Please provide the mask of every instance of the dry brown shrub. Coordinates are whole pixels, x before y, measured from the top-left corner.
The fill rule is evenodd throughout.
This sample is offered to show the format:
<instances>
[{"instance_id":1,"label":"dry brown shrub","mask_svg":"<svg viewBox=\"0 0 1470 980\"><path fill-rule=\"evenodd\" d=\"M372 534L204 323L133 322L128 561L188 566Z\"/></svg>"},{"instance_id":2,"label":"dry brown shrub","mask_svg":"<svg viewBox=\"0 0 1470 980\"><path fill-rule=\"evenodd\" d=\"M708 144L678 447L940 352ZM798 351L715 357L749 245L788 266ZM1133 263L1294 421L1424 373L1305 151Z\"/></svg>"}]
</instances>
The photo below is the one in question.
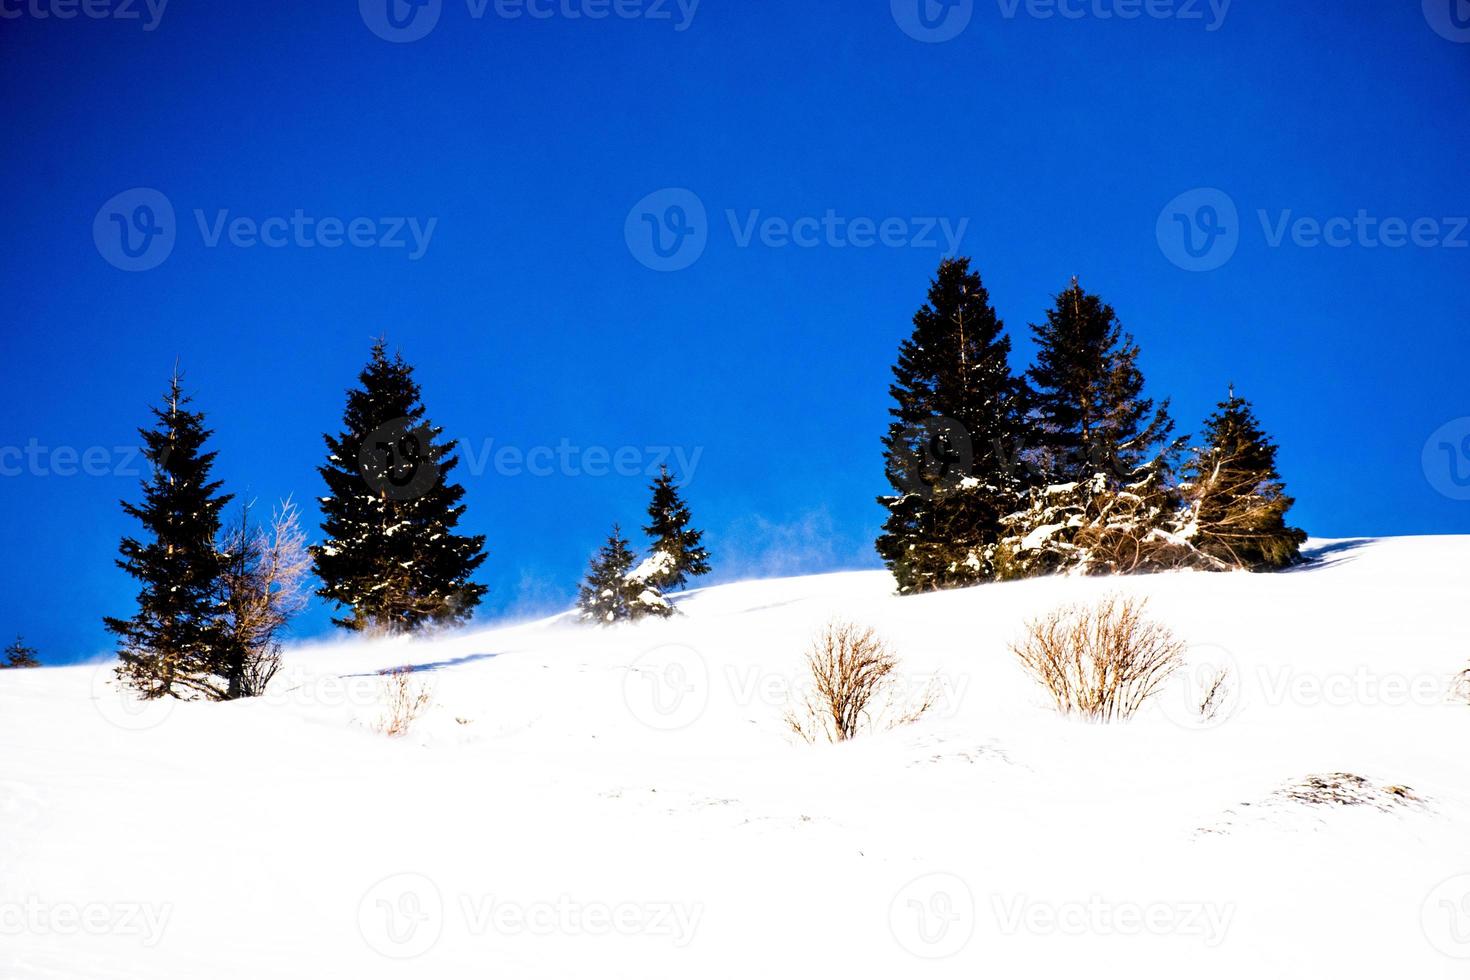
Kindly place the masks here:
<instances>
[{"instance_id":1,"label":"dry brown shrub","mask_svg":"<svg viewBox=\"0 0 1470 980\"><path fill-rule=\"evenodd\" d=\"M1231 673L1229 667L1221 667L1216 670L1205 686L1198 708L1201 718L1206 722L1214 721L1229 699L1231 694L1230 679Z\"/></svg>"},{"instance_id":2,"label":"dry brown shrub","mask_svg":"<svg viewBox=\"0 0 1470 980\"><path fill-rule=\"evenodd\" d=\"M404 666L381 672L386 679L385 714L374 726L374 730L389 737L399 737L406 734L414 721L430 703L431 693L428 688L413 679L414 667Z\"/></svg>"},{"instance_id":3,"label":"dry brown shrub","mask_svg":"<svg viewBox=\"0 0 1470 980\"><path fill-rule=\"evenodd\" d=\"M1136 713L1182 665L1186 646L1167 627L1145 618L1147 600L1112 595L1091 606L1077 605L1061 607L1027 624L1026 637L1010 646L1026 671L1049 691L1058 709L1063 715L1078 714L1101 723L1127 719Z\"/></svg>"},{"instance_id":4,"label":"dry brown shrub","mask_svg":"<svg viewBox=\"0 0 1470 980\"><path fill-rule=\"evenodd\" d=\"M848 741L864 731L897 727L915 722L932 707L936 697L932 684L913 703L905 700L898 658L872 628L833 620L814 639L805 656L811 685L786 714L788 728L807 743Z\"/></svg>"}]
</instances>

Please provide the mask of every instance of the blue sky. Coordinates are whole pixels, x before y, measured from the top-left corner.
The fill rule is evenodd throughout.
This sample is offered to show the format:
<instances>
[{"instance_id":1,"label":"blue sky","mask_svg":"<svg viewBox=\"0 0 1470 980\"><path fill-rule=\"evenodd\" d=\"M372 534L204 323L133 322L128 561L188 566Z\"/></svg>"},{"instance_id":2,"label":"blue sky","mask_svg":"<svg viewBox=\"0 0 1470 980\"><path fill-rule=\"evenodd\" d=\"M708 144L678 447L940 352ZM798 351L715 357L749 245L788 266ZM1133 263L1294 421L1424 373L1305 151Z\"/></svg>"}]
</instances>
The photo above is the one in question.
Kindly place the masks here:
<instances>
[{"instance_id":1,"label":"blue sky","mask_svg":"<svg viewBox=\"0 0 1470 980\"><path fill-rule=\"evenodd\" d=\"M1031 356L1028 329L1073 274L1111 302L1141 345L1149 387L1191 432L1234 380L1276 437L1299 523L1318 536L1469 532L1469 413L1470 131L1457 109L1470 85L1470 10L1462 0L1322 4L997 0L918 10L917 0L775 4L649 0L441 0L419 9L363 3L99 5L91 17L61 0L0 0L4 320L0 636L23 631L52 663L87 658L109 649L99 617L129 612L135 587L112 563L141 467L128 451L177 358L213 428L227 487L260 503L316 497L322 445L374 337L382 332L417 366L431 416L479 460L461 465L471 529L488 535L486 615L538 613L563 606L610 522L641 523L649 468L679 452L694 465L687 492L722 577L873 566L890 364L950 236L973 258L1017 343L1017 369ZM305 636L329 629L319 608L298 624ZM122 253L119 220L142 255Z\"/></svg>"}]
</instances>

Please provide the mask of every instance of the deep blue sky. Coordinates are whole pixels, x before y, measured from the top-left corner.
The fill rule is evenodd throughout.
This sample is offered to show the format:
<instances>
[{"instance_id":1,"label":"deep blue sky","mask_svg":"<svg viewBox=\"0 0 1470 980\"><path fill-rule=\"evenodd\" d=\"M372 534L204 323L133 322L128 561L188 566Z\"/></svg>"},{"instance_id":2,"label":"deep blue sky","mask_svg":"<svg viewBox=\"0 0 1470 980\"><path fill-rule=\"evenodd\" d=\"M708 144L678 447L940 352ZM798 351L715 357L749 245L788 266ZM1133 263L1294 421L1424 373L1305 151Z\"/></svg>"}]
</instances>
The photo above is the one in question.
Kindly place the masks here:
<instances>
[{"instance_id":1,"label":"deep blue sky","mask_svg":"<svg viewBox=\"0 0 1470 980\"><path fill-rule=\"evenodd\" d=\"M1 92L4 448L43 447L38 464L10 455L0 485L0 636L24 631L53 663L105 652L101 615L129 612L135 585L111 564L120 534L133 530L116 501L138 493L124 453L178 358L216 433L220 475L234 492L267 504L289 494L312 505L323 430L333 428L373 336L383 332L417 367L432 418L471 446L676 446L702 453L687 492L724 576L873 566L889 368L943 247L741 247L725 216L969 219L963 240L1017 342L1017 368L1031 355L1028 329L1073 274L1111 302L1140 343L1151 392L1172 398L1181 429L1191 432L1233 379L1278 439L1298 523L1322 536L1470 532L1470 504L1439 491L1420 454L1434 430L1469 413L1470 248L1270 245L1258 216L1432 219L1443 236L1470 210L1470 46L1413 0L1294 4L1236 0L1222 21L1154 18L1045 17L978 0L965 31L940 44L906 35L886 0L771 3L704 1L685 30L673 19L508 19L445 0L435 29L412 44L380 40L354 3L226 4L173 0L151 32L136 20L39 18L56 0L0 0ZM489 535L487 615L541 612L569 602L586 560L615 518L636 527L647 499L644 477L469 474L467 527ZM206 246L193 212L215 216L438 219L427 249ZM708 248L689 269L659 273L640 263L624 239L630 208L668 187L690 189L709 212ZM143 273L114 268L94 243L93 220L112 196L139 187L159 190L177 212L177 241L165 262ZM1210 272L1180 269L1156 233L1163 208L1195 188L1219 188L1239 210L1236 254ZM101 447L108 475L71 475L58 447ZM319 608L299 625L305 635L328 628Z\"/></svg>"}]
</instances>

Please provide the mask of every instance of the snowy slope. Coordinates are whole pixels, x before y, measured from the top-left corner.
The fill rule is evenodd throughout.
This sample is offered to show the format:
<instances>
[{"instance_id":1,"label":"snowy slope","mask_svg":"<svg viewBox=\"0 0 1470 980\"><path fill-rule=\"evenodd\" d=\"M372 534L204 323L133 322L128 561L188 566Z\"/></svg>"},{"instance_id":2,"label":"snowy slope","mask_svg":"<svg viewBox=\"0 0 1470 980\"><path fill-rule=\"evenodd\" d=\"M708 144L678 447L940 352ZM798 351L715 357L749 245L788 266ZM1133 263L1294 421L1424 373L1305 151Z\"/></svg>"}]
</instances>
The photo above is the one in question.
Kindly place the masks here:
<instances>
[{"instance_id":1,"label":"snowy slope","mask_svg":"<svg viewBox=\"0 0 1470 980\"><path fill-rule=\"evenodd\" d=\"M1181 574L1120 580L1041 580L898 600L881 572L730 584L682 597L680 618L603 632L558 619L420 643L332 644L294 648L270 698L226 705L138 706L118 697L97 667L0 672L0 975L6 978L545 977L866 977L1097 976L1462 978L1470 974L1470 706L1455 700L1454 676L1470 662L1470 537L1314 543L1317 566L1273 576ZM1059 719L1005 649L1026 618L1060 603L1111 591L1149 595L1152 613L1191 642L1194 665L1232 665L1238 694L1214 724L1202 724L1179 689L1133 722L1106 727ZM795 745L781 719L805 640L834 613L880 628L919 686L935 676L942 700L921 723L836 747ZM384 682L375 671L407 663L432 690L433 706L402 740L374 734ZM1316 806L1280 792L1314 773L1364 776L1373 803Z\"/></svg>"}]
</instances>

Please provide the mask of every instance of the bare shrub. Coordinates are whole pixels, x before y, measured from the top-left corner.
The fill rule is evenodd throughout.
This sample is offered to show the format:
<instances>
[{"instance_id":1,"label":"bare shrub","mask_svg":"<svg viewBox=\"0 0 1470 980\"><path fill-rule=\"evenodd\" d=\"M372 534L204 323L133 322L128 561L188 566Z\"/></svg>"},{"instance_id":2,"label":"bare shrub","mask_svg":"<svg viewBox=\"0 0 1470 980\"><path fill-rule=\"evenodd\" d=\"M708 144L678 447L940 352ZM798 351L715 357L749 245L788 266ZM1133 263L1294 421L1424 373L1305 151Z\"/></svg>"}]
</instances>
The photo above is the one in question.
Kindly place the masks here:
<instances>
[{"instance_id":1,"label":"bare shrub","mask_svg":"<svg viewBox=\"0 0 1470 980\"><path fill-rule=\"evenodd\" d=\"M389 737L399 737L406 734L414 721L428 706L431 700L431 693L427 687L413 679L414 667L402 666L381 672L386 679L385 713L375 726L374 730Z\"/></svg>"},{"instance_id":2,"label":"bare shrub","mask_svg":"<svg viewBox=\"0 0 1470 980\"><path fill-rule=\"evenodd\" d=\"M804 658L811 685L795 702L785 719L790 730L809 744L819 741L838 742L850 740L862 732L911 724L931 708L937 697L931 684L915 702L906 703L897 657L872 628L834 620L816 635Z\"/></svg>"},{"instance_id":3,"label":"bare shrub","mask_svg":"<svg viewBox=\"0 0 1470 980\"><path fill-rule=\"evenodd\" d=\"M291 618L306 606L311 562L296 506L288 499L273 514L268 527L253 527L248 506L242 509L238 522L226 531L221 549L222 561L221 579L226 611L225 621L230 641L222 667L223 689L212 692L210 696L226 700L261 696L280 667L280 636Z\"/></svg>"},{"instance_id":4,"label":"bare shrub","mask_svg":"<svg viewBox=\"0 0 1470 980\"><path fill-rule=\"evenodd\" d=\"M1028 624L1025 638L1010 646L1026 671L1051 693L1058 710L1064 715L1079 714L1093 721L1108 722L1130 718L1182 666L1186 645L1167 628L1144 617L1148 601L1111 595L1092 606L1075 605L1059 608Z\"/></svg>"},{"instance_id":5,"label":"bare shrub","mask_svg":"<svg viewBox=\"0 0 1470 980\"><path fill-rule=\"evenodd\" d=\"M1228 701L1231 693L1230 683L1230 668L1222 667L1216 670L1205 685L1198 708L1201 718L1207 722L1214 721L1223 707Z\"/></svg>"}]
</instances>

